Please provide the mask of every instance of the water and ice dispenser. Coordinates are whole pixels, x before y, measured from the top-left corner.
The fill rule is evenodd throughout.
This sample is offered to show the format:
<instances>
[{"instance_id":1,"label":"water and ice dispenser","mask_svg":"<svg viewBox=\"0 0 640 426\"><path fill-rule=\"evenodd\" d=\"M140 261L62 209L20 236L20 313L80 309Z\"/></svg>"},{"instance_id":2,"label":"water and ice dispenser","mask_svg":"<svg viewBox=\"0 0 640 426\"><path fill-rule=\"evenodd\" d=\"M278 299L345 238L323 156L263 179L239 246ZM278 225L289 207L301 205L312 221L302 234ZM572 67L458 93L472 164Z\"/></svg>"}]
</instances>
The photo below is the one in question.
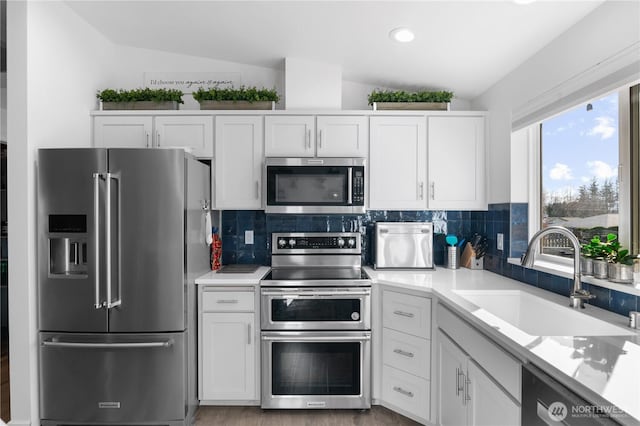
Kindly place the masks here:
<instances>
[{"instance_id":1,"label":"water and ice dispenser","mask_svg":"<svg viewBox=\"0 0 640 426\"><path fill-rule=\"evenodd\" d=\"M86 276L88 274L87 259L87 219L86 215L49 215L49 276L52 277Z\"/></svg>"}]
</instances>

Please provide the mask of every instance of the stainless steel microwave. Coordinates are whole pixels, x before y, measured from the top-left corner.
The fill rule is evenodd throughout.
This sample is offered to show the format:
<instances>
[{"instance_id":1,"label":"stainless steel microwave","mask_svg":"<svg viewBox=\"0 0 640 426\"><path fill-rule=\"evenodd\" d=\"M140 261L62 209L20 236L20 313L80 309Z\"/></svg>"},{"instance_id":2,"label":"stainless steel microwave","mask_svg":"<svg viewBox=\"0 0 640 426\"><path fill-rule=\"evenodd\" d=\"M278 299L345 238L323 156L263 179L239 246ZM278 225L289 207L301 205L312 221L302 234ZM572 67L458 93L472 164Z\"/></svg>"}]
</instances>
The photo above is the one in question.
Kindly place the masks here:
<instances>
[{"instance_id":1,"label":"stainless steel microwave","mask_svg":"<svg viewBox=\"0 0 640 426\"><path fill-rule=\"evenodd\" d=\"M366 160L362 158L266 158L264 172L264 189L265 209L266 213L355 214L365 212L365 166Z\"/></svg>"}]
</instances>

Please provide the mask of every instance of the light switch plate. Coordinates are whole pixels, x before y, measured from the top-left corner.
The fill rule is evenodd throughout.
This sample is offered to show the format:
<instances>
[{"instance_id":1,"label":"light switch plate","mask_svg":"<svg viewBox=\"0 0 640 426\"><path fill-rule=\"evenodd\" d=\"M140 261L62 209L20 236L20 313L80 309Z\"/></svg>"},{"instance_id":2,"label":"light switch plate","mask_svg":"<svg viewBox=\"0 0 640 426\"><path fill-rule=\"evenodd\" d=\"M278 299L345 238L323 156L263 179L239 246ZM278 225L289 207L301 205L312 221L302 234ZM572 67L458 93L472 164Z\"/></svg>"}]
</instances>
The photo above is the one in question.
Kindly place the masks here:
<instances>
[{"instance_id":1,"label":"light switch plate","mask_svg":"<svg viewBox=\"0 0 640 426\"><path fill-rule=\"evenodd\" d=\"M500 251L504 250L504 237L502 233L498 233L497 236L497 250L501 250Z\"/></svg>"},{"instance_id":2,"label":"light switch plate","mask_svg":"<svg viewBox=\"0 0 640 426\"><path fill-rule=\"evenodd\" d=\"M246 230L245 233L245 244L249 245L250 244L254 244L254 231L252 230Z\"/></svg>"}]
</instances>

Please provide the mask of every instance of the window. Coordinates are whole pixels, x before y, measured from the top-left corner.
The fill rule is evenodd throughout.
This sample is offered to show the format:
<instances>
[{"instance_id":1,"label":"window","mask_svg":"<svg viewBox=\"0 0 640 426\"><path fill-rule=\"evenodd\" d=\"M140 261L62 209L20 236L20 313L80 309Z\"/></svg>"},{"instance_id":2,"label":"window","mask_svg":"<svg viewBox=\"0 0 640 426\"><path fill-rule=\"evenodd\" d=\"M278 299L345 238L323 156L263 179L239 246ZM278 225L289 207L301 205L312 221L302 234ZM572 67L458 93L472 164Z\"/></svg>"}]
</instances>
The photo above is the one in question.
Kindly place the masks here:
<instances>
[{"instance_id":1,"label":"window","mask_svg":"<svg viewBox=\"0 0 640 426\"><path fill-rule=\"evenodd\" d=\"M639 158L638 126L640 121L638 85L603 95L541 122L539 128L539 168L540 176L538 200L531 200L532 205L539 206L539 223L541 228L553 225L561 225L571 229L581 242L586 242L596 235L603 237L610 233L618 235L621 243L636 253L640 243L638 217L640 213L638 190L640 170ZM551 235L542 241L541 248L543 254L548 255L547 260L555 259L562 263L561 257L573 257L573 249L567 238L557 235Z\"/></svg>"},{"instance_id":2,"label":"window","mask_svg":"<svg viewBox=\"0 0 640 426\"><path fill-rule=\"evenodd\" d=\"M620 161L619 105L619 94L615 92L577 107L542 122L540 131L541 147L541 222L542 228L553 225L560 225L571 229L581 242L588 242L594 235L605 236L609 233L619 234L619 186L618 165ZM572 246L567 238L560 235L549 235L542 242L541 249L544 254L573 257Z\"/></svg>"}]
</instances>

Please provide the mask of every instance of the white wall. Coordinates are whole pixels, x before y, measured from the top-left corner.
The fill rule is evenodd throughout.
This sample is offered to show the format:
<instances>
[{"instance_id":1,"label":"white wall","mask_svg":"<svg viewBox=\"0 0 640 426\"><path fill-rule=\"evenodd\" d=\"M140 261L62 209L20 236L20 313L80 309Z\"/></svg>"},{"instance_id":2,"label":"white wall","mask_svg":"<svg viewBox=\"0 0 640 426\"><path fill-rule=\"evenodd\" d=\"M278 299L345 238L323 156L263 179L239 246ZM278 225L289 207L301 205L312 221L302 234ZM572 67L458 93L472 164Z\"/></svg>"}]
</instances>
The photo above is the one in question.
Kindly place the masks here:
<instances>
[{"instance_id":1,"label":"white wall","mask_svg":"<svg viewBox=\"0 0 640 426\"><path fill-rule=\"evenodd\" d=\"M271 88L275 87L280 95L281 99L277 105L283 105L284 87L284 74L282 70L252 66L231 62L138 48L123 46L114 46L114 61L111 67L108 82L94 90L101 90L107 88L118 88L129 89L142 87L144 83L144 72L239 72L241 77L241 84L248 86L253 86ZM180 109L199 109L198 103L189 95L184 95L185 104L181 105Z\"/></svg>"},{"instance_id":2,"label":"white wall","mask_svg":"<svg viewBox=\"0 0 640 426\"><path fill-rule=\"evenodd\" d=\"M90 127L89 112L95 104L95 89L106 82L113 48L105 39L62 2L12 2L8 3L7 34L8 48L7 129L8 149L8 214L10 250L9 257L9 304L11 401L12 424L36 424L38 417L38 404L36 288L36 224L35 220L36 198L36 148L53 146L68 147L90 146Z\"/></svg>"},{"instance_id":3,"label":"white wall","mask_svg":"<svg viewBox=\"0 0 640 426\"><path fill-rule=\"evenodd\" d=\"M323 63L300 58L286 57L285 62L285 109L341 109L342 93L342 71L339 65Z\"/></svg>"},{"instance_id":4,"label":"white wall","mask_svg":"<svg viewBox=\"0 0 640 426\"><path fill-rule=\"evenodd\" d=\"M585 96L597 86L620 84L638 79L640 74L640 2L606 2L537 53L486 92L473 100L471 104L474 109L484 109L490 111L487 160L488 180L488 203L499 203L508 202L510 198L510 144L513 119L541 110L555 111L562 106L562 100L569 97L579 98L576 93L584 92Z\"/></svg>"}]
</instances>

